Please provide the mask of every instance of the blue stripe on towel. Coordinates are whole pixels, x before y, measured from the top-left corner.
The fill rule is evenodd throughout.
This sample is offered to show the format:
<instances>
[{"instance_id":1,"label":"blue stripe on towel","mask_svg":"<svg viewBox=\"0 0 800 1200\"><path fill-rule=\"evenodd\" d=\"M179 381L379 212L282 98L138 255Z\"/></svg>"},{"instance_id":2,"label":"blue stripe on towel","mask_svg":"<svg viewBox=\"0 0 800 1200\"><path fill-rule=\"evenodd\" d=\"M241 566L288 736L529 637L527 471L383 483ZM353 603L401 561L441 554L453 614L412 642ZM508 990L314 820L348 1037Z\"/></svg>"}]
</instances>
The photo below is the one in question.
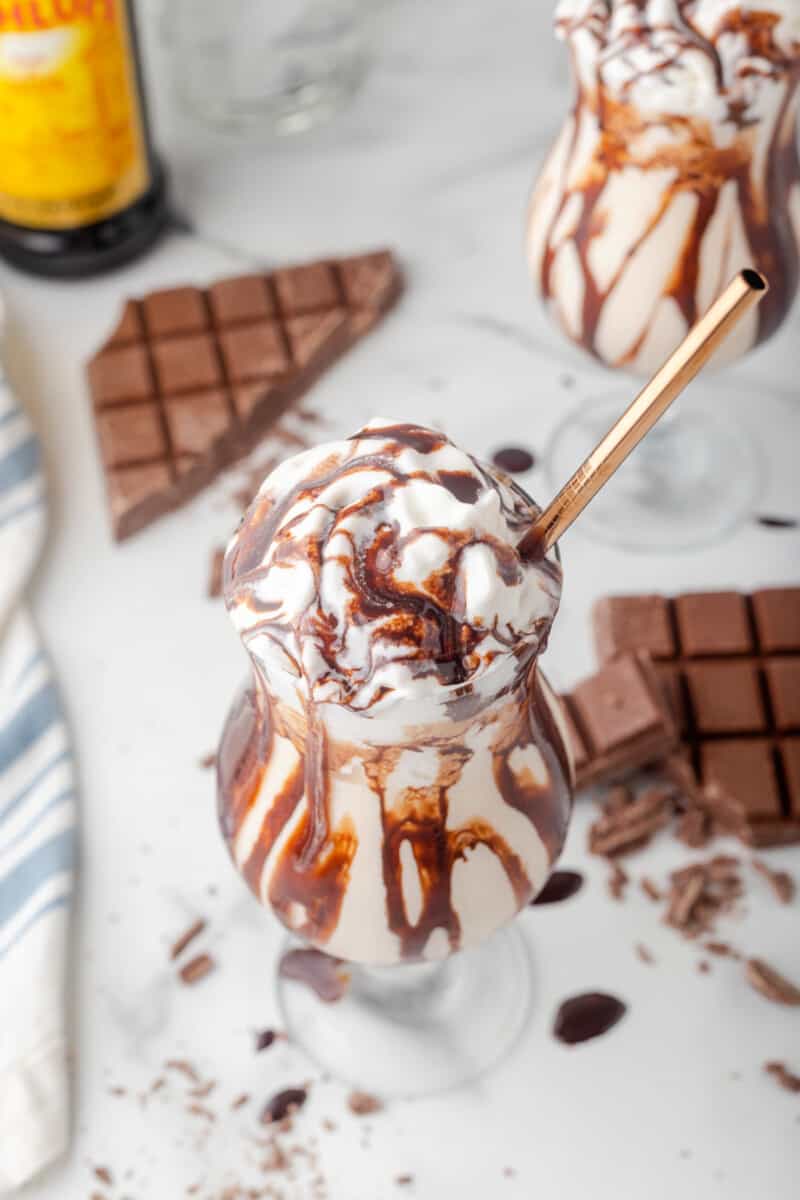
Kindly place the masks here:
<instances>
[{"instance_id":1,"label":"blue stripe on towel","mask_svg":"<svg viewBox=\"0 0 800 1200\"><path fill-rule=\"evenodd\" d=\"M75 858L73 829L66 829L47 841L19 863L0 883L0 927L20 910L42 885L59 873L72 870Z\"/></svg>"},{"instance_id":2,"label":"blue stripe on towel","mask_svg":"<svg viewBox=\"0 0 800 1200\"><path fill-rule=\"evenodd\" d=\"M71 787L62 790L48 801L45 805L20 832L15 835L5 847L0 836L0 853L5 854L22 841L37 827L52 810L65 802L75 798L75 790ZM3 831L0 826L0 833Z\"/></svg>"},{"instance_id":3,"label":"blue stripe on towel","mask_svg":"<svg viewBox=\"0 0 800 1200\"><path fill-rule=\"evenodd\" d=\"M30 478L39 469L40 457L38 441L32 434L0 459L0 491L6 491Z\"/></svg>"},{"instance_id":4,"label":"blue stripe on towel","mask_svg":"<svg viewBox=\"0 0 800 1200\"><path fill-rule=\"evenodd\" d=\"M32 780L14 796L0 811L0 820L2 820L24 802L52 769L67 760L70 756L69 750L63 749L39 770Z\"/></svg>"},{"instance_id":5,"label":"blue stripe on towel","mask_svg":"<svg viewBox=\"0 0 800 1200\"><path fill-rule=\"evenodd\" d=\"M43 503L43 496L39 495L19 506L0 518L0 530L14 521L41 507Z\"/></svg>"},{"instance_id":6,"label":"blue stripe on towel","mask_svg":"<svg viewBox=\"0 0 800 1200\"><path fill-rule=\"evenodd\" d=\"M49 901L35 913L31 917L15 935L4 949L0 950L0 962L42 917L54 909L68 906L70 899L69 895L55 897Z\"/></svg>"},{"instance_id":7,"label":"blue stripe on towel","mask_svg":"<svg viewBox=\"0 0 800 1200\"><path fill-rule=\"evenodd\" d=\"M5 726L0 731L0 772L4 771L26 752L43 733L60 718L56 690L53 682L48 682L34 694Z\"/></svg>"}]
</instances>

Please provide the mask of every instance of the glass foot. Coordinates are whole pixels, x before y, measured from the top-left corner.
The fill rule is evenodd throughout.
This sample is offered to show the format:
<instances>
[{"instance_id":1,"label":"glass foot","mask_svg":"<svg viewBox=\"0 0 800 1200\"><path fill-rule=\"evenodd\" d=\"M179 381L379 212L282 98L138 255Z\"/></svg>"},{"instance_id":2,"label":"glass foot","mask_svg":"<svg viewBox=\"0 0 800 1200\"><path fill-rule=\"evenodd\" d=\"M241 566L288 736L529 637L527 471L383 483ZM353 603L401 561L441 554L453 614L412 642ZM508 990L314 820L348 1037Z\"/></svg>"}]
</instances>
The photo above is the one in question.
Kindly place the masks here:
<instances>
[{"instance_id":1,"label":"glass foot","mask_svg":"<svg viewBox=\"0 0 800 1200\"><path fill-rule=\"evenodd\" d=\"M669 415L660 421L582 513L576 526L586 536L634 550L648 551L681 550L717 541L752 514L760 485L759 456L747 435L726 413L726 392L718 391L715 414L692 399L677 416ZM557 428L547 452L548 473L555 493L592 450L629 403L631 396L618 395L587 403L573 413Z\"/></svg>"},{"instance_id":2,"label":"glass foot","mask_svg":"<svg viewBox=\"0 0 800 1200\"><path fill-rule=\"evenodd\" d=\"M279 1001L288 1036L323 1070L357 1088L386 1098L420 1096L456 1087L485 1073L508 1054L526 1027L532 1004L533 976L529 950L521 932L512 924L475 948L457 954L441 962L374 968L349 963L350 985L342 999L326 1005L306 984L278 978ZM287 948L298 944L291 938Z\"/></svg>"}]
</instances>

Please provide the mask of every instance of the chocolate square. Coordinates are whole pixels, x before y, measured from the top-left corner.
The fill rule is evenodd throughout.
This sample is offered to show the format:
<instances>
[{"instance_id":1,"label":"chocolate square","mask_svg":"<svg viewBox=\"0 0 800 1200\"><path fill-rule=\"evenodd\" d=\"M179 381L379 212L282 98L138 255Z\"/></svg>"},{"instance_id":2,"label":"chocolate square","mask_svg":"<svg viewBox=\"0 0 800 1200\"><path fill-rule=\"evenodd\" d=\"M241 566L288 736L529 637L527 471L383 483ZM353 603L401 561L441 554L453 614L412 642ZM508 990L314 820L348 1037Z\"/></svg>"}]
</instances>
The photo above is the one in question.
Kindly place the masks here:
<instances>
[{"instance_id":1,"label":"chocolate square","mask_svg":"<svg viewBox=\"0 0 800 1200\"><path fill-rule=\"evenodd\" d=\"M737 592L691 593L676 598L675 609L680 642L684 654L689 657L740 654L744 654L753 649L745 598Z\"/></svg>"},{"instance_id":2,"label":"chocolate square","mask_svg":"<svg viewBox=\"0 0 800 1200\"><path fill-rule=\"evenodd\" d=\"M162 420L158 405L154 400L146 403L112 408L97 415L97 427L103 460L110 467L145 462L164 457L167 449Z\"/></svg>"},{"instance_id":3,"label":"chocolate square","mask_svg":"<svg viewBox=\"0 0 800 1200\"><path fill-rule=\"evenodd\" d=\"M264 321L228 330L220 334L220 342L229 378L236 383L272 376L278 376L286 372L291 364L279 326L275 321Z\"/></svg>"},{"instance_id":4,"label":"chocolate square","mask_svg":"<svg viewBox=\"0 0 800 1200\"><path fill-rule=\"evenodd\" d=\"M800 650L800 588L771 588L753 592L752 602L756 628L761 649L765 652Z\"/></svg>"},{"instance_id":5,"label":"chocolate square","mask_svg":"<svg viewBox=\"0 0 800 1200\"><path fill-rule=\"evenodd\" d=\"M640 734L657 728L661 721L661 714L634 663L628 659L620 659L606 666L603 671L579 684L572 692L573 703L579 719L599 753L605 753Z\"/></svg>"},{"instance_id":6,"label":"chocolate square","mask_svg":"<svg viewBox=\"0 0 800 1200\"><path fill-rule=\"evenodd\" d=\"M701 746L701 770L703 782L716 782L726 795L739 804L744 814L750 817L768 817L781 815L781 801L777 783L771 743L767 739L737 740L732 739L706 742Z\"/></svg>"},{"instance_id":7,"label":"chocolate square","mask_svg":"<svg viewBox=\"0 0 800 1200\"><path fill-rule=\"evenodd\" d=\"M153 343L152 350L156 372L161 390L166 393L201 389L222 383L223 379L215 346L209 335L201 335L173 338Z\"/></svg>"},{"instance_id":8,"label":"chocolate square","mask_svg":"<svg viewBox=\"0 0 800 1200\"><path fill-rule=\"evenodd\" d=\"M773 716L777 730L781 732L800 730L800 657L791 657L768 659L764 666L764 671L770 696Z\"/></svg>"},{"instance_id":9,"label":"chocolate square","mask_svg":"<svg viewBox=\"0 0 800 1200\"><path fill-rule=\"evenodd\" d=\"M89 381L95 405L99 407L120 402L147 398L153 395L154 387L148 355L145 347L136 344L106 351L92 359L88 366Z\"/></svg>"},{"instance_id":10,"label":"chocolate square","mask_svg":"<svg viewBox=\"0 0 800 1200\"><path fill-rule=\"evenodd\" d=\"M215 441L226 433L230 425L230 412L226 392L222 388L165 398L166 416L175 455L199 456L207 453Z\"/></svg>"},{"instance_id":11,"label":"chocolate square","mask_svg":"<svg viewBox=\"0 0 800 1200\"><path fill-rule=\"evenodd\" d=\"M274 398L274 409L271 411L265 410L267 421L271 421L272 411L279 416L285 406L282 394L276 386L267 379L255 382L235 385L232 389L232 394L237 415L241 422L247 422L256 411L267 403L271 393Z\"/></svg>"},{"instance_id":12,"label":"chocolate square","mask_svg":"<svg viewBox=\"0 0 800 1200\"><path fill-rule=\"evenodd\" d=\"M222 324L263 319L275 315L275 305L264 275L244 275L219 281L211 286L208 293L210 305L216 322Z\"/></svg>"},{"instance_id":13,"label":"chocolate square","mask_svg":"<svg viewBox=\"0 0 800 1200\"><path fill-rule=\"evenodd\" d=\"M670 663L660 662L655 664L658 680L665 692L669 706L681 734L683 735L688 729L688 706L680 668Z\"/></svg>"},{"instance_id":14,"label":"chocolate square","mask_svg":"<svg viewBox=\"0 0 800 1200\"><path fill-rule=\"evenodd\" d=\"M346 321L346 311L341 309L335 309L331 311L289 318L284 322L294 362L301 367L313 360L322 345L326 343Z\"/></svg>"},{"instance_id":15,"label":"chocolate square","mask_svg":"<svg viewBox=\"0 0 800 1200\"><path fill-rule=\"evenodd\" d=\"M701 734L710 734L766 731L767 723L755 664L750 661L689 662L685 669L688 691L696 728Z\"/></svg>"},{"instance_id":16,"label":"chocolate square","mask_svg":"<svg viewBox=\"0 0 800 1200\"><path fill-rule=\"evenodd\" d=\"M195 287L180 287L153 292L142 301L143 315L150 334L156 337L181 333L199 332L207 328L209 323L207 311L202 291Z\"/></svg>"},{"instance_id":17,"label":"chocolate square","mask_svg":"<svg viewBox=\"0 0 800 1200\"><path fill-rule=\"evenodd\" d=\"M342 302L334 272L327 263L319 262L304 266L275 270L273 277L280 306L285 315L294 315L338 305Z\"/></svg>"},{"instance_id":18,"label":"chocolate square","mask_svg":"<svg viewBox=\"0 0 800 1200\"><path fill-rule=\"evenodd\" d=\"M800 819L800 738L788 738L782 740L780 748L784 774L787 786L789 814L796 819Z\"/></svg>"},{"instance_id":19,"label":"chocolate square","mask_svg":"<svg viewBox=\"0 0 800 1200\"><path fill-rule=\"evenodd\" d=\"M615 596L602 598L595 603L593 610L595 642L599 660L605 662L623 652L637 650L647 651L654 660L673 658L676 651L668 604L664 597L657 595Z\"/></svg>"},{"instance_id":20,"label":"chocolate square","mask_svg":"<svg viewBox=\"0 0 800 1200\"><path fill-rule=\"evenodd\" d=\"M112 335L106 345L110 347L121 345L144 338L145 334L138 303L134 301L126 301L119 321Z\"/></svg>"},{"instance_id":21,"label":"chocolate square","mask_svg":"<svg viewBox=\"0 0 800 1200\"><path fill-rule=\"evenodd\" d=\"M168 463L154 463L146 465L126 467L115 471L107 476L107 481L112 518L116 522L129 518L132 512L148 502L171 485L172 475ZM146 524L146 514L140 510L141 517Z\"/></svg>"}]
</instances>

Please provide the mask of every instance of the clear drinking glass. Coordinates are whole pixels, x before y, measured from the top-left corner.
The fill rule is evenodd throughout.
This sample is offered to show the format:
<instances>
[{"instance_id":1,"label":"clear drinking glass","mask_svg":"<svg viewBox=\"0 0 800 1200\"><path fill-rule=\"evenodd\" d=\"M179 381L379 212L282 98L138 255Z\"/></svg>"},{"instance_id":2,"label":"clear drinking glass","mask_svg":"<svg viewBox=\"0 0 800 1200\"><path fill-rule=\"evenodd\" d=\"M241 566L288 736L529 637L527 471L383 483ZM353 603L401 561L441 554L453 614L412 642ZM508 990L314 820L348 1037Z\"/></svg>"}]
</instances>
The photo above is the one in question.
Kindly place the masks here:
<instances>
[{"instance_id":1,"label":"clear drinking glass","mask_svg":"<svg viewBox=\"0 0 800 1200\"><path fill-rule=\"evenodd\" d=\"M254 667L253 679L234 702L222 737L218 759L219 821L233 861L260 902L270 906L299 942L348 959L349 988L337 1003L323 1004L307 986L281 978L279 992L286 1030L324 1070L378 1094L407 1096L445 1089L481 1074L510 1051L525 1026L533 996L533 971L525 940L511 921L543 886L564 842L571 809L572 771L559 703L531 656L520 660L511 647L492 669L491 683L478 696L468 685L452 684L447 718L405 698L383 717L331 703L315 703L311 717L288 673Z\"/></svg>"},{"instance_id":2,"label":"clear drinking glass","mask_svg":"<svg viewBox=\"0 0 800 1200\"><path fill-rule=\"evenodd\" d=\"M527 250L534 283L565 335L609 368L650 378L733 276L742 268L754 267L766 276L771 289L762 304L740 324L715 358L714 367L727 365L770 337L785 320L797 292L800 237L800 166L796 144L800 75L800 36L795 15L746 10L731 0L695 0L689 5L631 4L616 0L562 0L557 9L557 31L568 42L576 100L535 184L528 217ZM722 384L693 384L679 415L661 422L582 516L582 528L592 536L643 550L677 548L712 541L751 512L759 484L759 462L750 440L730 416L728 375ZM627 383L570 415L554 436L548 457L554 482L561 484L633 398L635 387Z\"/></svg>"},{"instance_id":3,"label":"clear drinking glass","mask_svg":"<svg viewBox=\"0 0 800 1200\"><path fill-rule=\"evenodd\" d=\"M367 61L366 0L228 0L176 0L165 14L168 37L173 53L175 85L179 101L189 114L220 130L239 134L258 129L286 134L303 131L327 119L349 98L364 77Z\"/></svg>"}]
</instances>

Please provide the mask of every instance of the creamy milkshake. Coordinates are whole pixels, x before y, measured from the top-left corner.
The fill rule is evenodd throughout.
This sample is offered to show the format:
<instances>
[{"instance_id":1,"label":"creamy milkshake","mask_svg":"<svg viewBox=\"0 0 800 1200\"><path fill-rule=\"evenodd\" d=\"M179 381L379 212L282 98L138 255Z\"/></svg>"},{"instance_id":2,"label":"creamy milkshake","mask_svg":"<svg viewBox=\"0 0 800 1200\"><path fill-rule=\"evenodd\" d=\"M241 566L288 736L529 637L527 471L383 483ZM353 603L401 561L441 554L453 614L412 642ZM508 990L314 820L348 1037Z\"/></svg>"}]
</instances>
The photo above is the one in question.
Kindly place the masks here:
<instances>
[{"instance_id":1,"label":"creamy milkshake","mask_svg":"<svg viewBox=\"0 0 800 1200\"><path fill-rule=\"evenodd\" d=\"M537 664L560 600L561 570L554 556L532 563L522 561L515 548L539 510L509 479L456 448L444 435L413 425L376 420L351 438L307 451L280 465L264 483L226 552L224 583L226 606L252 661L252 680L232 708L219 753L219 816L231 856L256 896L302 939L354 963L383 964L435 960L476 944L509 921L542 888L563 844L570 810L571 772L559 707Z\"/></svg>"},{"instance_id":2,"label":"creamy milkshake","mask_svg":"<svg viewBox=\"0 0 800 1200\"><path fill-rule=\"evenodd\" d=\"M535 283L566 334L605 363L653 374L738 269L753 265L767 276L772 288L764 303L730 337L716 362L733 360L772 334L785 316L797 290L800 231L800 177L796 131L800 72L800 0L561 0L556 9L556 32L568 43L575 80L576 102L545 164L533 194L528 221L528 256Z\"/></svg>"}]
</instances>

